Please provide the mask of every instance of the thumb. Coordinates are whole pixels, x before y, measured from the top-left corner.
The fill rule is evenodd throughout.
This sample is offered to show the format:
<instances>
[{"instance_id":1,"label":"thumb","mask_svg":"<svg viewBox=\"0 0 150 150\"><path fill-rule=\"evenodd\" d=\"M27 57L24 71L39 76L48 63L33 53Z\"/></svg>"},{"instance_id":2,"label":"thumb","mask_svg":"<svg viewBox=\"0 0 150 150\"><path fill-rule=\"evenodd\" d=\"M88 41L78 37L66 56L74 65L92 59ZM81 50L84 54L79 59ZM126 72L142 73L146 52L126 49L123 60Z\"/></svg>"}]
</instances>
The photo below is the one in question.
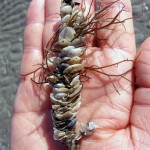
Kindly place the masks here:
<instances>
[{"instance_id":1,"label":"thumb","mask_svg":"<svg viewBox=\"0 0 150 150\"><path fill-rule=\"evenodd\" d=\"M136 82L138 86L139 87L135 90L134 101L133 106L131 114L131 129L133 141L135 141L135 145L139 146L139 148L145 145L150 145L148 144L149 140L149 136L150 126L149 127L150 121L150 79L150 38L148 38L142 45L139 50L141 53L138 58L135 64L135 72ZM140 143L141 145L138 144Z\"/></svg>"},{"instance_id":2,"label":"thumb","mask_svg":"<svg viewBox=\"0 0 150 150\"><path fill-rule=\"evenodd\" d=\"M135 74L136 78L136 82L140 89L141 88L150 88L150 38L148 38L148 39L144 41L144 42L140 48L139 50L140 54L138 60L137 58L135 69L136 67Z\"/></svg>"}]
</instances>

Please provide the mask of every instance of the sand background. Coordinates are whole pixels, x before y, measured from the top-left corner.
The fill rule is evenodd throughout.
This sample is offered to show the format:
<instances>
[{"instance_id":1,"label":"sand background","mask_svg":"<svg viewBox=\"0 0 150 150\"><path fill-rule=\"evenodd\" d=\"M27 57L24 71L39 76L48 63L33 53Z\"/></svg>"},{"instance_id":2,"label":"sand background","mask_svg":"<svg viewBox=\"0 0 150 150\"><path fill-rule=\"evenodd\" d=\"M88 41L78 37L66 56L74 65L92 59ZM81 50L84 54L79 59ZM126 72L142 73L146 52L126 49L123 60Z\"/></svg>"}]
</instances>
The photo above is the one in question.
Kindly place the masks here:
<instances>
[{"instance_id":1,"label":"sand background","mask_svg":"<svg viewBox=\"0 0 150 150\"><path fill-rule=\"evenodd\" d=\"M25 24L25 17L28 6L31 0L0 0L0 66L1 64L0 71L0 150L8 150L9 146L10 121L12 112L12 107L15 96L19 82L19 71L22 52L22 41L23 41L22 37ZM141 44L143 40L147 38L150 34L150 0L132 0L133 6L133 12L134 16L140 16L141 14L141 17L137 19L134 19L135 30L136 36L137 48ZM142 10L143 8L143 12L142 14Z\"/></svg>"}]
</instances>

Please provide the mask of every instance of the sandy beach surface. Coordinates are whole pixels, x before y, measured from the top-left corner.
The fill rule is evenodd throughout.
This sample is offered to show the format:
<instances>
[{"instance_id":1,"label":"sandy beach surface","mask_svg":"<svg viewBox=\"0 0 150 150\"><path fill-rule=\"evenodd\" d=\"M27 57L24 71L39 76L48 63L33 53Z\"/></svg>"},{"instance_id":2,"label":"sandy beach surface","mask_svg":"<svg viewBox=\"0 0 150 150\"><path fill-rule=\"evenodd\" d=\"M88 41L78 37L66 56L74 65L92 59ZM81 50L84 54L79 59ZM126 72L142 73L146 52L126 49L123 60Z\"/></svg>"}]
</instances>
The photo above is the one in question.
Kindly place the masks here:
<instances>
[{"instance_id":1,"label":"sandy beach surface","mask_svg":"<svg viewBox=\"0 0 150 150\"><path fill-rule=\"evenodd\" d=\"M18 86L19 82L19 74L20 64L22 53L22 43L23 39L22 37L25 24L25 17L28 5L29 5L30 1L31 0L0 0L0 66L1 64L0 71L0 150L7 150L9 149L9 145L10 123L12 113L12 109L13 103ZM137 47L139 47L142 41L147 38L150 34L150 0L132 0L133 6L133 12L134 16L139 16L138 18L134 19L135 30L136 36ZM143 13L142 11L143 8Z\"/></svg>"}]
</instances>

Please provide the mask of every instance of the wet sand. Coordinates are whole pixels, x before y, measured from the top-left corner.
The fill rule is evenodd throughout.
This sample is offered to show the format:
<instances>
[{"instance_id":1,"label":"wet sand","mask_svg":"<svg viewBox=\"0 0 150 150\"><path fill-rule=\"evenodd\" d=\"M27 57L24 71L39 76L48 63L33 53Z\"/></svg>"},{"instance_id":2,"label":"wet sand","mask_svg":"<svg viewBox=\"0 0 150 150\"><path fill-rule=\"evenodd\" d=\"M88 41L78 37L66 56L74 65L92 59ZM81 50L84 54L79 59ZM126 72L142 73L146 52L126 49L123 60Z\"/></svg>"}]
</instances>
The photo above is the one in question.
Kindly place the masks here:
<instances>
[{"instance_id":1,"label":"wet sand","mask_svg":"<svg viewBox=\"0 0 150 150\"><path fill-rule=\"evenodd\" d=\"M19 83L19 75L20 63L22 52L22 38L25 22L25 17L27 8L30 1L31 0L0 0L0 54L1 52L0 59L0 65L1 63L0 72L0 150L8 150L9 132L11 113L12 115L12 109L13 103L18 85ZM138 47L144 39L150 35L150 0L140 1L142 0L132 0L133 6L133 12L134 16L142 16L135 19L134 18L137 46ZM142 15L142 5L144 9L144 13Z\"/></svg>"}]
</instances>

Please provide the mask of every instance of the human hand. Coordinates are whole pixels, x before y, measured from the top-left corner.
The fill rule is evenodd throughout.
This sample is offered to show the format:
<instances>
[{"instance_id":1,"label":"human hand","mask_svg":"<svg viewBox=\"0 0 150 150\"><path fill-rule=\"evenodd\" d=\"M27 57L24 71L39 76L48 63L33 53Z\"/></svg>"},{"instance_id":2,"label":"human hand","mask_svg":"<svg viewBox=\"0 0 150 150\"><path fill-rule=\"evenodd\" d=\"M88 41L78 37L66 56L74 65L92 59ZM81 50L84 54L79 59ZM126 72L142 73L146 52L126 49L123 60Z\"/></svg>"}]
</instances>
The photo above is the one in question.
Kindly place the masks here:
<instances>
[{"instance_id":1,"label":"human hand","mask_svg":"<svg viewBox=\"0 0 150 150\"><path fill-rule=\"evenodd\" d=\"M136 80L138 87L134 90L134 85L130 82L122 78L117 78L114 82L120 94L120 95L115 91L113 85L103 75L92 72L89 74L92 79L83 83L84 87L82 94L82 106L78 113L79 114L78 118L85 123L90 120L97 124L99 127L91 136L83 139L81 143L81 150L97 150L101 149L116 150L131 150L135 149L146 150L150 149L149 140L150 142L149 133L150 128L149 125L150 121L149 116L149 104L150 106L149 97L149 91L150 84L149 75L150 65L149 67L150 39L147 39L142 45L140 49L141 54L135 63L135 72L128 73L125 77L132 81ZM49 91L43 92L30 80L31 76L30 74L26 79L21 81L15 100L11 128L10 150L26 150L24 149L35 150L40 149L61 150L66 149L58 142L53 140L53 130L50 109L51 111L51 105L49 95ZM60 6L60 1L52 0L32 0L31 4L28 11L27 19L27 23L24 35L24 52L22 60L21 73L23 74L34 71L37 66L33 66L42 62L43 56L43 49L56 30L56 20L58 19L58 15L54 15L54 13L59 12ZM132 20L125 21L126 32L121 25L116 31L98 32L98 36L109 39L98 48L90 48L94 52L90 57L88 64L102 66L107 65L126 59L134 59L136 54L135 47L134 34ZM125 4L127 11L121 13L121 20L132 16L130 0L120 0ZM113 73L118 73L118 69L110 68L113 69ZM112 14L119 9L117 7L112 10ZM133 67L129 64L124 66L129 67Z\"/></svg>"}]
</instances>

